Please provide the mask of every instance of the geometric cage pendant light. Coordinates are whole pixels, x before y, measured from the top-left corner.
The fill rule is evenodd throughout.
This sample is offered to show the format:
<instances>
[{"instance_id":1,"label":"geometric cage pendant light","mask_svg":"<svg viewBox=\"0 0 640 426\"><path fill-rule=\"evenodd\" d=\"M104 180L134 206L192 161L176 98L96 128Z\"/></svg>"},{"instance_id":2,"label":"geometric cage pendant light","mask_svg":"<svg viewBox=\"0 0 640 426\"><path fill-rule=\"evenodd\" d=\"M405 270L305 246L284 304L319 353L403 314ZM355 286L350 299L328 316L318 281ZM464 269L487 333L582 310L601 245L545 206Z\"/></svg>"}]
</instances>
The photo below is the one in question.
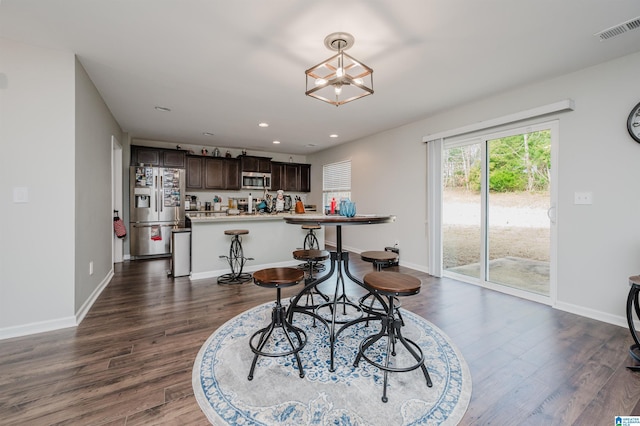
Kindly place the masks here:
<instances>
[{"instance_id":1,"label":"geometric cage pendant light","mask_svg":"<svg viewBox=\"0 0 640 426\"><path fill-rule=\"evenodd\" d=\"M306 77L306 90L305 94L328 103L338 106L374 93L373 86L373 70L344 52L354 44L354 38L350 33L337 32L329 35L325 38L324 43L327 48L339 52L333 56L305 71Z\"/></svg>"}]
</instances>

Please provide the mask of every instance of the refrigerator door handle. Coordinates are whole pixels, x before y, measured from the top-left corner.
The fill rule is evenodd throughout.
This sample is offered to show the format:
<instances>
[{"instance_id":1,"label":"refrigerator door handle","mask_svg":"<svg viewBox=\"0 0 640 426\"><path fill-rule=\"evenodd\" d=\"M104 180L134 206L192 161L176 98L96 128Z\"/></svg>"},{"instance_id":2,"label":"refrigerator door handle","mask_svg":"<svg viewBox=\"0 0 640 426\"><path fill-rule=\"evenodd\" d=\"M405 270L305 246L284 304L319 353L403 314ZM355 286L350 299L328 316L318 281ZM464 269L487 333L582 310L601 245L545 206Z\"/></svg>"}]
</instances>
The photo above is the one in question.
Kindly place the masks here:
<instances>
[{"instance_id":1,"label":"refrigerator door handle","mask_svg":"<svg viewBox=\"0 0 640 426\"><path fill-rule=\"evenodd\" d=\"M158 188L160 193L159 200L160 205L159 209L161 213L163 211L164 199L164 194L163 177L164 176L160 175L160 184Z\"/></svg>"},{"instance_id":2,"label":"refrigerator door handle","mask_svg":"<svg viewBox=\"0 0 640 426\"><path fill-rule=\"evenodd\" d=\"M158 177L157 174L154 178L154 186L156 193L156 197L155 204L154 209L155 207L155 212L158 212Z\"/></svg>"}]
</instances>

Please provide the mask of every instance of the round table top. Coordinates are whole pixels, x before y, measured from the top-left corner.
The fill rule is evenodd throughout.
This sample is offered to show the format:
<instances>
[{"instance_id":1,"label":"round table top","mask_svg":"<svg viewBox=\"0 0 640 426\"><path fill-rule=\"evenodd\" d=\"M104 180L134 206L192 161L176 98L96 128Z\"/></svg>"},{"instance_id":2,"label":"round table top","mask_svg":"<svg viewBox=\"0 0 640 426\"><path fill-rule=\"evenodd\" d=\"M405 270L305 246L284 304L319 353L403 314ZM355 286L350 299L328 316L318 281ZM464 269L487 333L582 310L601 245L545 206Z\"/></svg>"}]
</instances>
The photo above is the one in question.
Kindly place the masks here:
<instances>
[{"instance_id":1,"label":"round table top","mask_svg":"<svg viewBox=\"0 0 640 426\"><path fill-rule=\"evenodd\" d=\"M285 221L290 224L312 224L335 225L377 224L394 222L397 216L393 215L380 215L374 214L368 215L366 214L349 217L337 215L315 215L305 214L303 215L294 215L284 216Z\"/></svg>"}]
</instances>

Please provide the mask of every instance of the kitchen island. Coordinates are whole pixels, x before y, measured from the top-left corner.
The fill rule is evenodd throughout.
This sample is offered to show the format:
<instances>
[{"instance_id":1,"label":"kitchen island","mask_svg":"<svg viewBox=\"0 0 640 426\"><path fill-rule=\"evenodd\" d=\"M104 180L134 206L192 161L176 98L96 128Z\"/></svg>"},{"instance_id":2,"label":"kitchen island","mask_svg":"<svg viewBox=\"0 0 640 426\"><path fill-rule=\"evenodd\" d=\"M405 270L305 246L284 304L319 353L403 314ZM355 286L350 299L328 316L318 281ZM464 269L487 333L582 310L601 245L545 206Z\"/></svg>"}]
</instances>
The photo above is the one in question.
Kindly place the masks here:
<instances>
[{"instance_id":1,"label":"kitchen island","mask_svg":"<svg viewBox=\"0 0 640 426\"><path fill-rule=\"evenodd\" d=\"M235 229L245 229L249 231L248 235L242 236L242 244L245 257L255 259L246 261L243 272L250 272L269 267L292 266L301 263L293 259L292 254L294 250L302 248L305 236L307 232L300 227L293 227L284 221L284 217L299 216L305 215L280 214L232 215L227 216L209 212L188 212L187 216L191 223L191 279L199 279L216 277L229 272L229 266L226 259L219 257L228 255L231 241L230 236L224 234L224 230ZM320 247L324 248L324 228L315 231Z\"/></svg>"}]
</instances>

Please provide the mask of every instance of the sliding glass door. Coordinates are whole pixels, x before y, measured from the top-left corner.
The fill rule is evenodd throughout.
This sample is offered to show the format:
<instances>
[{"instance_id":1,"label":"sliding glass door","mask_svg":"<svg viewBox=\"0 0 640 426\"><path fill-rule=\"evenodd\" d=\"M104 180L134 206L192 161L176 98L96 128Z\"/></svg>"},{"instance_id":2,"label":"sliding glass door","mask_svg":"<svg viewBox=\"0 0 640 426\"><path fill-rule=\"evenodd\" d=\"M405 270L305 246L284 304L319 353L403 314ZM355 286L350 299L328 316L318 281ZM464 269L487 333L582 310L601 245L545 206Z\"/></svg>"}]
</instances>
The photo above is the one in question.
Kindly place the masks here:
<instances>
[{"instance_id":1,"label":"sliding glass door","mask_svg":"<svg viewBox=\"0 0 640 426\"><path fill-rule=\"evenodd\" d=\"M554 212L552 208L552 142L557 132L555 123L547 123L453 142L445 141L443 152L442 224L443 268L447 275L456 275L487 286L513 290L508 292L526 293L547 297L551 290L552 232Z\"/></svg>"}]
</instances>

